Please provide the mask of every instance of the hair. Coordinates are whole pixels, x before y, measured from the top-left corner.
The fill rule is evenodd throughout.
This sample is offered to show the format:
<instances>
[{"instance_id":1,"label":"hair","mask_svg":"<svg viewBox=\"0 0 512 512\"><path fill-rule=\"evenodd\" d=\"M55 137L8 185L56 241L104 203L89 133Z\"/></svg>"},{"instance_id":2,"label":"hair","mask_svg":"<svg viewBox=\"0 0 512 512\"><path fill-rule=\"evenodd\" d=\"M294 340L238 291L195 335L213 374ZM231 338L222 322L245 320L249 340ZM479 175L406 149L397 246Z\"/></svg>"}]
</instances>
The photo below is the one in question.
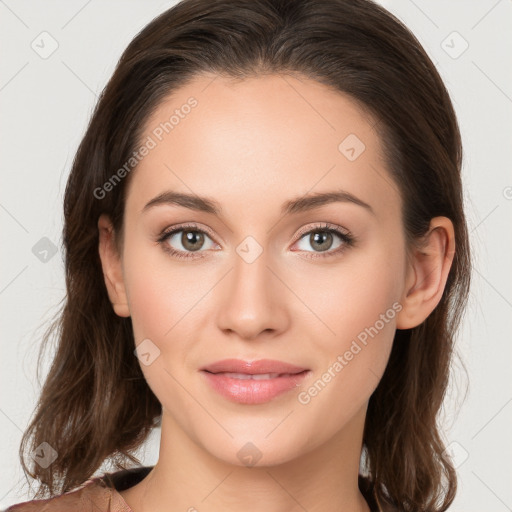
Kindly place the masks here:
<instances>
[{"instance_id":1,"label":"hair","mask_svg":"<svg viewBox=\"0 0 512 512\"><path fill-rule=\"evenodd\" d=\"M140 465L133 453L161 421L162 406L146 382L134 350L134 337L130 318L116 316L106 291L98 249L98 217L104 213L110 216L116 233L122 233L128 175L100 199L94 192L133 156L148 118L167 96L204 72L239 80L270 74L286 74L310 78L349 97L373 116L385 151L385 164L401 194L403 228L409 247L427 234L431 218L446 215L454 225L456 251L440 302L426 320L413 329L396 330L387 368L369 401L363 436L364 468L380 504L406 511L445 511L454 499L457 488L456 470L446 452L437 419L448 385L455 338L469 294L471 262L461 183L462 147L458 124L450 97L436 68L415 36L390 12L369 0L184 0L159 15L138 33L123 53L112 76L102 92L76 154L65 190L63 239L67 291L57 318L43 336L41 351L53 335L58 343L31 421L23 435L19 453L23 470L40 484L36 497L65 493L83 483L108 459L122 469L128 460ZM46 469L32 461L32 468L25 466L24 453L47 441L59 455Z\"/></svg>"}]
</instances>

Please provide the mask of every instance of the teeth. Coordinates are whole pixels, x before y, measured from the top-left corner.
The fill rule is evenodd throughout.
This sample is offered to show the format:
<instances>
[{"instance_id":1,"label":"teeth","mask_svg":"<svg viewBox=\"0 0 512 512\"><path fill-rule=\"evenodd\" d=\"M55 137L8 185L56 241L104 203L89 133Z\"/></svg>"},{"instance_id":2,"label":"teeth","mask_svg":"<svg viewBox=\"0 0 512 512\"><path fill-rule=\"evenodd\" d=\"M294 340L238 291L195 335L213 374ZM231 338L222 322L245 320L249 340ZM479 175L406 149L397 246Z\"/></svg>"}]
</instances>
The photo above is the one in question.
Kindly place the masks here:
<instances>
[{"instance_id":1,"label":"teeth","mask_svg":"<svg viewBox=\"0 0 512 512\"><path fill-rule=\"evenodd\" d=\"M256 380L261 380L270 379L278 377L283 374L276 373L258 374L251 375L249 374L235 373L223 372L222 374L229 377L238 379L247 380L251 379Z\"/></svg>"}]
</instances>

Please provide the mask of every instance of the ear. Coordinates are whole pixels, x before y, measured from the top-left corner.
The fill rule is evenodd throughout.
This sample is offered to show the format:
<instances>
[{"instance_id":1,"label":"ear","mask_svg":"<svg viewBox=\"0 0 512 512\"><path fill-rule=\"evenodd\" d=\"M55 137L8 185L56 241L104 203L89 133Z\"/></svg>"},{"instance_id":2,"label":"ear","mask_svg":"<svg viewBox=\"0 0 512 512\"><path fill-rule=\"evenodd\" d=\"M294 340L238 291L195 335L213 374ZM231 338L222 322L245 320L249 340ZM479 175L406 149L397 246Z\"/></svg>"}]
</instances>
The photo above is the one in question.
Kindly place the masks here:
<instances>
[{"instance_id":1,"label":"ear","mask_svg":"<svg viewBox=\"0 0 512 512\"><path fill-rule=\"evenodd\" d=\"M455 241L453 223L446 217L436 217L431 220L429 230L421 242L420 246L414 248L409 260L405 287L401 302L403 307L397 316L396 328L401 329L408 329L420 325L430 314L435 308L441 299L452 263L455 252Z\"/></svg>"},{"instance_id":2,"label":"ear","mask_svg":"<svg viewBox=\"0 0 512 512\"><path fill-rule=\"evenodd\" d=\"M115 243L115 233L111 221L107 215L102 214L98 220L99 240L99 251L105 282L110 300L117 315L123 317L129 317L130 314L124 282L120 255L118 253Z\"/></svg>"}]
</instances>

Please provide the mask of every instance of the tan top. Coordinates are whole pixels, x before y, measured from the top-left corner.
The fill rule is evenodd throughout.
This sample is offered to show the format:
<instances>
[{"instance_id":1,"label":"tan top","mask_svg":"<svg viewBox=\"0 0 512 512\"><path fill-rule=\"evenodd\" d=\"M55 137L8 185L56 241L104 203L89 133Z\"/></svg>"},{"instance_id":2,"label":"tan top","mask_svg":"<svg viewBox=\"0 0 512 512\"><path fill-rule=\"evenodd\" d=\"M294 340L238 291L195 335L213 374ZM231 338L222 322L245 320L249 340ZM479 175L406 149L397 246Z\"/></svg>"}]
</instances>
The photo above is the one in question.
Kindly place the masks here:
<instances>
[{"instance_id":1,"label":"tan top","mask_svg":"<svg viewBox=\"0 0 512 512\"><path fill-rule=\"evenodd\" d=\"M4 512L133 512L118 491L122 491L132 487L144 479L154 466L143 466L105 474L88 480L78 488L68 492L52 498L27 501L10 506ZM370 482L359 475L359 487L372 512L379 512L379 508L376 503ZM383 512L392 509L382 509Z\"/></svg>"},{"instance_id":2,"label":"tan top","mask_svg":"<svg viewBox=\"0 0 512 512\"><path fill-rule=\"evenodd\" d=\"M148 474L152 467L140 467L106 474L89 479L79 487L71 491L52 498L27 501L10 506L3 512L133 512L118 492L136 485Z\"/></svg>"}]
</instances>

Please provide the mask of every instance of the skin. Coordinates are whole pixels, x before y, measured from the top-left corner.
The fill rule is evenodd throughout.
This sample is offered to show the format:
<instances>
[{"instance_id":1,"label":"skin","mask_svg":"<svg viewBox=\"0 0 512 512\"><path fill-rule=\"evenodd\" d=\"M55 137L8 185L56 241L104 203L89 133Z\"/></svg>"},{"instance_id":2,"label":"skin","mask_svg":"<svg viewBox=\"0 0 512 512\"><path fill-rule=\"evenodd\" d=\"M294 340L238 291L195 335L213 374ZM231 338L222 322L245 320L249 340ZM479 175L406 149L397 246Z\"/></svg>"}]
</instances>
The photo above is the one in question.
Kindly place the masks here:
<instances>
[{"instance_id":1,"label":"skin","mask_svg":"<svg viewBox=\"0 0 512 512\"><path fill-rule=\"evenodd\" d=\"M385 370L396 330L420 325L440 301L454 253L454 234L451 220L436 216L421 248L406 246L401 216L401 197L385 165L375 123L353 100L310 79L280 75L260 76L237 82L215 75L200 75L166 99L148 120L141 141L193 95L199 104L143 158L131 176L125 208L123 247L117 252L111 222L104 214L99 218L100 253L107 289L116 314L132 318L136 346L148 337L161 353L149 366L141 364L146 380L163 407L159 461L149 475L137 485L119 493L134 512L175 510L273 512L360 512L369 510L357 482L367 404ZM282 360L312 370L300 387L259 405L236 404L215 393L197 371L206 364L225 358ZM402 308L368 342L306 405L299 402L298 394L310 388L350 347L354 339L396 304ZM304 212L282 216L280 209L285 200L342 188L370 205L373 211L351 202L335 202ZM142 211L151 199L168 190L210 197L223 207L220 216L166 203ZM157 242L160 232L181 223L196 223L199 229L210 230L189 259L177 259L164 250L165 243L187 254L180 232L163 244ZM318 229L326 221L351 232L358 241L337 254L332 253L345 242L334 234L323 250L299 229ZM365 143L365 150L352 162L337 147L351 133ZM250 235L264 251L250 264L239 255L236 248ZM255 466L249 468L237 454L250 441L262 455ZM328 253L333 256L307 258Z\"/></svg>"}]
</instances>

